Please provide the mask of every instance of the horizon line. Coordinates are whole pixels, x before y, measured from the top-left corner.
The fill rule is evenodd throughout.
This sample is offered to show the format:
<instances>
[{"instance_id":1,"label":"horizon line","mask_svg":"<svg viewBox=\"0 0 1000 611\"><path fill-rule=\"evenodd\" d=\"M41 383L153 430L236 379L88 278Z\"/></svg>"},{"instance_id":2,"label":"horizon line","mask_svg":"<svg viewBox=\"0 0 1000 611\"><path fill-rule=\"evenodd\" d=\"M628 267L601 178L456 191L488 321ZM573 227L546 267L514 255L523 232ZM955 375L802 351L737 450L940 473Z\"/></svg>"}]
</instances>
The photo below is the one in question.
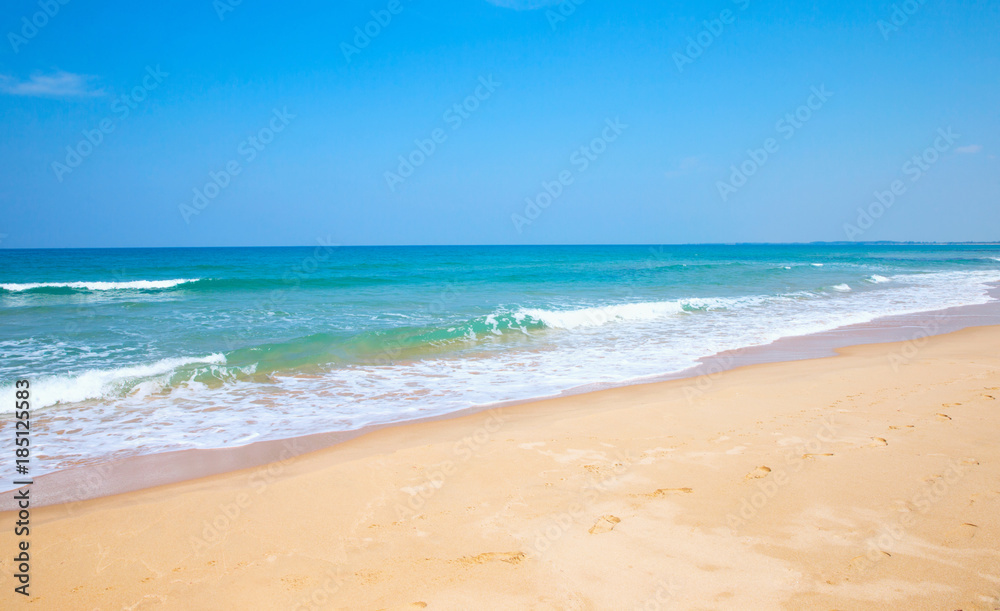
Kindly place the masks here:
<instances>
[{"instance_id":1,"label":"horizon line","mask_svg":"<svg viewBox=\"0 0 1000 611\"><path fill-rule=\"evenodd\" d=\"M500 243L486 244L320 244L318 245L339 248L455 248L514 247L521 248L544 247L593 247L600 246L611 247L644 246L763 246L858 245L943 246L1000 246L1000 241L930 241L908 240L879 240L875 241L820 241L798 242L701 242L649 243L561 243L539 244L504 244ZM259 248L315 248L317 244L290 244L288 245L245 245L223 246L89 246L67 247L0 247L0 251L83 250L156 250L179 249L222 249Z\"/></svg>"}]
</instances>

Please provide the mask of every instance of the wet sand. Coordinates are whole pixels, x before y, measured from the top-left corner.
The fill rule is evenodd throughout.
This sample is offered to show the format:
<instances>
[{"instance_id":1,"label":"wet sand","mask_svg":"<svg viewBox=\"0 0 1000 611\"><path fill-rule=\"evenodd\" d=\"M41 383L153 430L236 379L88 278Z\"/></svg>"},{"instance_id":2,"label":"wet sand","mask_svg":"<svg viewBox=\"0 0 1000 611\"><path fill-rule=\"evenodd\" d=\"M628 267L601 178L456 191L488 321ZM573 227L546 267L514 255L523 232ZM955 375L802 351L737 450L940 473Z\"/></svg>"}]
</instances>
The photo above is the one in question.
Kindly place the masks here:
<instances>
[{"instance_id":1,"label":"wet sand","mask_svg":"<svg viewBox=\"0 0 1000 611\"><path fill-rule=\"evenodd\" d=\"M280 462L86 501L54 505L32 510L32 604L39 608L620 609L877 609L995 609L1000 599L1000 327L976 327L932 338L915 328L906 342L845 347L834 357L744 366L707 376L616 388L376 430L313 453L295 439L273 445ZM0 568L11 585L13 529L0 529ZM13 513L2 513L0 522L13 524ZM12 587L0 594L7 608Z\"/></svg>"},{"instance_id":2,"label":"wet sand","mask_svg":"<svg viewBox=\"0 0 1000 611\"><path fill-rule=\"evenodd\" d=\"M71 503L260 466L329 447L383 428L407 423L391 422L348 431L324 432L292 439L261 441L238 447L167 452L74 466L34 478L33 503L35 507L63 503ZM693 368L665 375L636 380L634 384L693 378L713 375L741 366L833 356L837 349L854 345L903 341L941 334L975 326L1000 325L1000 286L989 291L995 301L985 304L880 318L869 322L809 335L784 338L769 344L720 353L703 359ZM536 402L530 399L482 407L474 407L447 414L411 420L409 424L442 420L480 412L485 410ZM605 389L609 386L592 385L579 387L562 395L571 396ZM4 491L0 496L0 511L14 509L12 495ZM0 482L0 489L10 485Z\"/></svg>"}]
</instances>

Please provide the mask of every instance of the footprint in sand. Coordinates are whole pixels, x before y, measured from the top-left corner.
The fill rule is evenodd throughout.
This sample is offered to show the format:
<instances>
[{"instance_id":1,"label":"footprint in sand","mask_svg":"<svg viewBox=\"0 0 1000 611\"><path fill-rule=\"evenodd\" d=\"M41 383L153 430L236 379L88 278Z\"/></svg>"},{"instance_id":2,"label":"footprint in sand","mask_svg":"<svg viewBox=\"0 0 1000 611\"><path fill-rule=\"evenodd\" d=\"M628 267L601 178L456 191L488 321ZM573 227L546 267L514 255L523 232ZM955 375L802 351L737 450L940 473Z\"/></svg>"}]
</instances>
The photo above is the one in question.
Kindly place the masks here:
<instances>
[{"instance_id":1,"label":"footprint in sand","mask_svg":"<svg viewBox=\"0 0 1000 611\"><path fill-rule=\"evenodd\" d=\"M964 523L946 532L944 545L957 545L967 541L975 537L979 528L977 525L970 523Z\"/></svg>"},{"instance_id":2,"label":"footprint in sand","mask_svg":"<svg viewBox=\"0 0 1000 611\"><path fill-rule=\"evenodd\" d=\"M526 556L523 552L518 551L516 552L492 552L479 554L475 556L468 556L460 559L461 562L471 564L484 564L499 561L514 565L518 564L524 560Z\"/></svg>"},{"instance_id":3,"label":"footprint in sand","mask_svg":"<svg viewBox=\"0 0 1000 611\"><path fill-rule=\"evenodd\" d=\"M974 466L980 464L979 461L973 458L966 458L961 461L961 464L966 465L970 465Z\"/></svg>"},{"instance_id":4,"label":"footprint in sand","mask_svg":"<svg viewBox=\"0 0 1000 611\"><path fill-rule=\"evenodd\" d=\"M769 467L765 466L759 466L753 471L746 475L745 479L760 479L765 477L773 471Z\"/></svg>"},{"instance_id":5,"label":"footprint in sand","mask_svg":"<svg viewBox=\"0 0 1000 611\"><path fill-rule=\"evenodd\" d=\"M600 534L612 531L617 524L621 522L621 519L612 515L606 515L599 518L589 530L589 534Z\"/></svg>"},{"instance_id":6,"label":"footprint in sand","mask_svg":"<svg viewBox=\"0 0 1000 611\"><path fill-rule=\"evenodd\" d=\"M969 505L973 505L979 502L994 504L1000 501L1000 491L989 492L971 494L969 498Z\"/></svg>"},{"instance_id":7,"label":"footprint in sand","mask_svg":"<svg viewBox=\"0 0 1000 611\"><path fill-rule=\"evenodd\" d=\"M659 489L652 493L647 495L652 498L662 498L668 495L679 494L689 494L693 493L693 489L688 487L682 488L671 488Z\"/></svg>"},{"instance_id":8,"label":"footprint in sand","mask_svg":"<svg viewBox=\"0 0 1000 611\"><path fill-rule=\"evenodd\" d=\"M808 454L803 454L802 457L804 459L812 459L818 457L830 457L835 455L832 453L810 453Z\"/></svg>"},{"instance_id":9,"label":"footprint in sand","mask_svg":"<svg viewBox=\"0 0 1000 611\"><path fill-rule=\"evenodd\" d=\"M937 413L936 418L940 421L948 421L952 420L952 418L946 414L941 413Z\"/></svg>"},{"instance_id":10,"label":"footprint in sand","mask_svg":"<svg viewBox=\"0 0 1000 611\"><path fill-rule=\"evenodd\" d=\"M889 445L885 438L877 437L873 437L870 445L874 447L881 447Z\"/></svg>"}]
</instances>

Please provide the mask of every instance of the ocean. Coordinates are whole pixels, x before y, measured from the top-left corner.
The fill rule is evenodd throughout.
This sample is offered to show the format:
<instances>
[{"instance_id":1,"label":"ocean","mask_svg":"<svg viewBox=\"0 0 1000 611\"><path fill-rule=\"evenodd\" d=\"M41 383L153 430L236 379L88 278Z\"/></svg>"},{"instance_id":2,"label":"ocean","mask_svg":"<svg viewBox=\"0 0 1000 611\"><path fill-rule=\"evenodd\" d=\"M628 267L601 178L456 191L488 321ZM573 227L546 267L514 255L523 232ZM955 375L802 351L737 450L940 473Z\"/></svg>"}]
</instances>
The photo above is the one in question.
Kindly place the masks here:
<instances>
[{"instance_id":1,"label":"ocean","mask_svg":"<svg viewBox=\"0 0 1000 611\"><path fill-rule=\"evenodd\" d=\"M554 395L592 385L621 385L684 370L704 356L894 315L990 302L988 283L1000 281L1000 246L788 245L464 247L340 247L321 244L308 248L0 250L0 397L6 397L2 445L13 447L13 382L26 377L33 385L33 476L74 465L171 450L222 447L444 414L465 408Z\"/></svg>"}]
</instances>

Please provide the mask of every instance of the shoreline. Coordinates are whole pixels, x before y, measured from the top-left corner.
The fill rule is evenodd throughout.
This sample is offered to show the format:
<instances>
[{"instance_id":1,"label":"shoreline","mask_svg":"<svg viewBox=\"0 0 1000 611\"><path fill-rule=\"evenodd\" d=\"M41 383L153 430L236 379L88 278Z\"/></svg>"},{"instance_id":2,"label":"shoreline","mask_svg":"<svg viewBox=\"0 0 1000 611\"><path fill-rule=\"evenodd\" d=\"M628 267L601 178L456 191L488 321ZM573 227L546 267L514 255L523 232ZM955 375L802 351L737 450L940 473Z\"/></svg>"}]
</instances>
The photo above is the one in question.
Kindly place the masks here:
<instances>
[{"instance_id":1,"label":"shoreline","mask_svg":"<svg viewBox=\"0 0 1000 611\"><path fill-rule=\"evenodd\" d=\"M663 608L994 609L1000 602L1000 383L1000 326L989 325L926 338L914 332L906 341L841 348L836 357L751 365L700 378L609 389L404 426L390 426L326 449L262 466L77 503L31 508L34 599L48 608L217 608L224 602L239 608L416 608L550 609ZM16 539L10 530L0 531L0 549L10 549ZM11 561L0 558L0 571L11 574Z\"/></svg>"},{"instance_id":2,"label":"shoreline","mask_svg":"<svg viewBox=\"0 0 1000 611\"><path fill-rule=\"evenodd\" d=\"M770 363L782 363L837 356L841 349L864 345L890 343L946 334L973 327L1000 325L1000 285L993 285L988 295L995 300L988 303L877 318L873 320L806 335L785 337L765 345L751 346L701 357L698 365L680 371L630 380L619 384L591 384L568 389L556 395L506 401L413 419L369 425L354 430L325 432L254 442L245 445L223 448L179 450L140 455L61 469L35 477L32 489L34 506L58 505L129 493L261 466L333 447L383 429L447 420L492 410L571 397L609 390L714 376L737 368ZM0 490L0 513L15 508L10 489ZM689 392L697 395L701 390L695 384Z\"/></svg>"}]
</instances>

